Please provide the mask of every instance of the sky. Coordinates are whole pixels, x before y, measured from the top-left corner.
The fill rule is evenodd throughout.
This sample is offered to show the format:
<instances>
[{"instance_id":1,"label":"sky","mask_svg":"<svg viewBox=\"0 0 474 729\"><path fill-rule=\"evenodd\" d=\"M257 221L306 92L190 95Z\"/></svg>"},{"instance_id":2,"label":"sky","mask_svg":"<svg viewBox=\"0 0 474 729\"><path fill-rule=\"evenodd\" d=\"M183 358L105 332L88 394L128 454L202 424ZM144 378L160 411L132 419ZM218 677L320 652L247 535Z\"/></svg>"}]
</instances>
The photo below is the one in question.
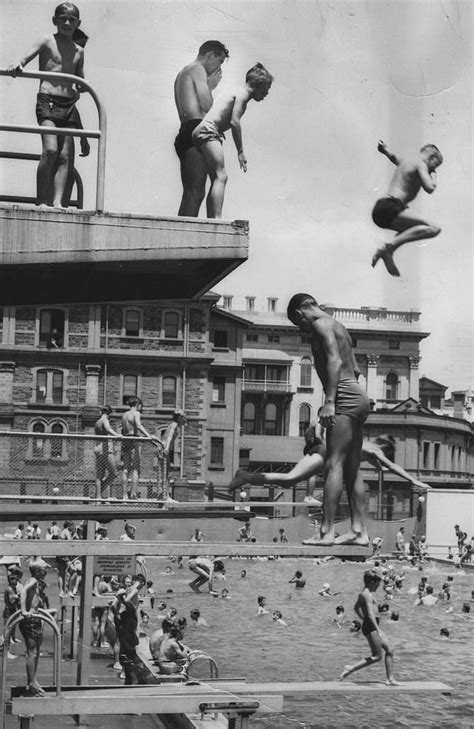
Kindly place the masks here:
<instances>
[{"instance_id":1,"label":"sky","mask_svg":"<svg viewBox=\"0 0 474 729\"><path fill-rule=\"evenodd\" d=\"M244 308L245 295L256 296L256 309L264 309L267 297L277 297L282 311L293 293L304 290L321 302L343 307L382 306L392 310L421 310L421 329L431 334L421 345L420 373L446 385L449 390L473 387L472 124L472 8L469 0L258 0L252 2L188 0L84 1L79 3L83 30L91 37L86 48L85 74L106 106L108 119L105 207L109 211L164 216L176 216L181 194L179 164L172 144L179 125L173 98L173 82L178 71L195 57L200 44L209 39L221 40L231 51L216 96L242 84L247 69L260 60L276 78L269 95L262 103L250 103L242 123L248 172L241 173L230 133L224 147L229 178L224 206L224 220L250 220L250 259L214 288L220 294L234 294L234 308ZM376 149L380 137L399 155L413 155L426 142L437 144L446 160L438 171L438 188L431 197L421 192L410 209L441 225L442 231L436 239L403 247L395 256L402 278L390 278L381 262L374 270L369 263L376 247L393 236L374 226L369 215L376 199L384 195L394 167ZM2 0L0 7L1 42L0 65L5 68L23 54L36 38L53 30L51 19L56 5L45 0ZM1 78L0 117L3 122L34 124L36 82ZM33 164L1 162L1 189L35 194ZM86 187L85 208L93 206L95 190L95 156L76 161ZM38 152L40 142L35 135L0 134L2 148ZM92 99L83 97L79 103L85 129L97 127L97 116Z\"/></svg>"}]
</instances>

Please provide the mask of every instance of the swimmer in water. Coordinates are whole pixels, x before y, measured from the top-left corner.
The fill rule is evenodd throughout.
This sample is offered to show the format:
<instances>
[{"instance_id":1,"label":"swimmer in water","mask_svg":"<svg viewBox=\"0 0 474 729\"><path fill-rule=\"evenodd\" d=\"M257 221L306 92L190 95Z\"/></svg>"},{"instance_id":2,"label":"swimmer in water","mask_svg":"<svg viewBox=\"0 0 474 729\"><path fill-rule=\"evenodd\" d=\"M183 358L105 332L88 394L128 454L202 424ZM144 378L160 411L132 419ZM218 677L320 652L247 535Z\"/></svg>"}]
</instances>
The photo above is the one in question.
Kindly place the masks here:
<instances>
[{"instance_id":1,"label":"swimmer in water","mask_svg":"<svg viewBox=\"0 0 474 729\"><path fill-rule=\"evenodd\" d=\"M306 579L303 577L303 573L299 570L298 569L292 579L288 580L290 584L294 584L297 589L305 588L304 587L306 583Z\"/></svg>"},{"instance_id":2,"label":"swimmer in water","mask_svg":"<svg viewBox=\"0 0 474 729\"><path fill-rule=\"evenodd\" d=\"M374 570L369 570L364 573L364 589L359 595L354 608L355 612L362 622L362 633L366 637L370 647L372 655L353 665L346 665L340 677L340 681L354 672L379 662L385 653L385 667L387 679L387 685L398 685L393 676L393 651L386 637L379 627L379 620L376 614L377 601L374 594L381 582L381 576Z\"/></svg>"},{"instance_id":3,"label":"swimmer in water","mask_svg":"<svg viewBox=\"0 0 474 729\"><path fill-rule=\"evenodd\" d=\"M324 583L322 588L318 593L320 596L325 597L331 597L339 594L339 592L331 592L330 585L329 583Z\"/></svg>"},{"instance_id":4,"label":"swimmer in water","mask_svg":"<svg viewBox=\"0 0 474 729\"><path fill-rule=\"evenodd\" d=\"M335 610L336 614L332 621L336 623L339 629L344 625L345 621L345 610L343 604L338 604L340 605L337 605Z\"/></svg>"},{"instance_id":5,"label":"swimmer in water","mask_svg":"<svg viewBox=\"0 0 474 729\"><path fill-rule=\"evenodd\" d=\"M265 608L266 601L266 597L264 596L258 596L257 601L258 605L257 612L257 616L269 614L267 610Z\"/></svg>"},{"instance_id":6,"label":"swimmer in water","mask_svg":"<svg viewBox=\"0 0 474 729\"><path fill-rule=\"evenodd\" d=\"M287 624L283 619L281 611L277 610L276 610L272 613L272 617L273 621L283 626L287 626Z\"/></svg>"}]
</instances>

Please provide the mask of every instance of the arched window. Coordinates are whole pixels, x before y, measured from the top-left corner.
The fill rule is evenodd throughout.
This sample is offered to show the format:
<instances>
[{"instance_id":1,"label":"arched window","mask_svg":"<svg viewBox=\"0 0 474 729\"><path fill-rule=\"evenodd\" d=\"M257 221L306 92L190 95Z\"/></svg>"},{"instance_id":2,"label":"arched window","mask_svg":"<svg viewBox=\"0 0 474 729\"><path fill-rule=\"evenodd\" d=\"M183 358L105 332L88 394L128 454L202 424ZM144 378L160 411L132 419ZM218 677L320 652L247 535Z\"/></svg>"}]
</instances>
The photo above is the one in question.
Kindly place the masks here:
<instances>
[{"instance_id":1,"label":"arched window","mask_svg":"<svg viewBox=\"0 0 474 729\"><path fill-rule=\"evenodd\" d=\"M264 435L277 435L277 407L275 403L268 403L265 408L264 433Z\"/></svg>"},{"instance_id":2,"label":"arched window","mask_svg":"<svg viewBox=\"0 0 474 729\"><path fill-rule=\"evenodd\" d=\"M179 314L173 311L169 311L164 313L164 324L163 328L164 332L164 338L170 339L177 339L179 335Z\"/></svg>"},{"instance_id":3,"label":"arched window","mask_svg":"<svg viewBox=\"0 0 474 729\"><path fill-rule=\"evenodd\" d=\"M140 309L128 308L124 312L123 335L129 337L136 337L140 336L141 330L141 325L142 313Z\"/></svg>"},{"instance_id":4,"label":"arched window","mask_svg":"<svg viewBox=\"0 0 474 729\"><path fill-rule=\"evenodd\" d=\"M311 407L305 403L300 406L299 413L299 436L303 437L310 423L311 413Z\"/></svg>"},{"instance_id":5,"label":"arched window","mask_svg":"<svg viewBox=\"0 0 474 729\"><path fill-rule=\"evenodd\" d=\"M31 457L41 459L45 458L45 450L46 440L44 437L32 438L30 450L31 454ZM34 433L43 434L46 432L46 427L44 422L40 421L35 421L32 426L31 429Z\"/></svg>"},{"instance_id":6,"label":"arched window","mask_svg":"<svg viewBox=\"0 0 474 729\"><path fill-rule=\"evenodd\" d=\"M162 379L162 406L166 407L177 408L177 377L173 376L164 376Z\"/></svg>"},{"instance_id":7,"label":"arched window","mask_svg":"<svg viewBox=\"0 0 474 729\"><path fill-rule=\"evenodd\" d=\"M300 369L300 387L312 387L312 366L311 359L307 357L301 358Z\"/></svg>"},{"instance_id":8,"label":"arched window","mask_svg":"<svg viewBox=\"0 0 474 729\"><path fill-rule=\"evenodd\" d=\"M64 422L56 420L49 422L42 419L31 422L28 429L34 436L28 439L28 447L26 457L27 460L41 460L45 461L52 460L58 461L59 460L65 461L67 458L67 451L66 438L59 437L67 432L67 427Z\"/></svg>"},{"instance_id":9,"label":"arched window","mask_svg":"<svg viewBox=\"0 0 474 729\"><path fill-rule=\"evenodd\" d=\"M398 375L393 372L389 372L386 377L386 394L385 396L387 400L398 400L399 380Z\"/></svg>"},{"instance_id":10,"label":"arched window","mask_svg":"<svg viewBox=\"0 0 474 729\"><path fill-rule=\"evenodd\" d=\"M138 375L122 375L122 404L127 405L130 397L138 397Z\"/></svg>"},{"instance_id":11,"label":"arched window","mask_svg":"<svg viewBox=\"0 0 474 729\"><path fill-rule=\"evenodd\" d=\"M256 409L255 404L251 402L247 402L244 406L243 411L243 433L246 434L252 435L256 433Z\"/></svg>"},{"instance_id":12,"label":"arched window","mask_svg":"<svg viewBox=\"0 0 474 729\"><path fill-rule=\"evenodd\" d=\"M50 458L57 460L63 458L66 450L65 445L64 439L59 437L55 437L51 439L50 452ZM50 429L52 434L59 436L64 434L65 428L62 423L58 422L53 422Z\"/></svg>"}]
</instances>

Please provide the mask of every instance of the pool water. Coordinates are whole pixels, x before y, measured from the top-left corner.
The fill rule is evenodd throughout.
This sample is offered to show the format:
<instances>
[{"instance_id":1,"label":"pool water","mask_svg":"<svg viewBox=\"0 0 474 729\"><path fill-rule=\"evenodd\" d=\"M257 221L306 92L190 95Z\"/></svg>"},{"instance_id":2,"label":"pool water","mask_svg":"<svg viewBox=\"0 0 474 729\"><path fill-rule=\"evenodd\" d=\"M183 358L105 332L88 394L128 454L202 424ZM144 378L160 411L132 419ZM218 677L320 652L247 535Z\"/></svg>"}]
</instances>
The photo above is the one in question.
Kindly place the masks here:
<instances>
[{"instance_id":1,"label":"pool water","mask_svg":"<svg viewBox=\"0 0 474 729\"><path fill-rule=\"evenodd\" d=\"M229 591L230 599L214 598L207 593L196 595L187 587L192 575L185 562L182 570L173 565L174 575L164 575L164 568L171 563L165 558L147 558L148 578L153 580L156 594L188 619L184 642L191 647L203 650L217 661L220 677L245 677L250 681L336 681L346 663L352 664L370 654L366 640L362 635L349 633L349 623L355 616L352 608L362 584L362 575L368 564L333 561L323 565L313 564L312 560L285 559L274 561L239 559L226 560L226 580L214 580L218 592L225 586ZM394 672L398 680L442 681L455 689L451 697L435 693L395 694L391 698L388 692L358 696L353 693L319 694L285 698L283 714L257 715L251 719L251 726L257 729L295 729L299 726L308 729L380 729L436 727L447 729L467 729L474 726L473 669L473 637L474 603L471 599L474 575L429 564L421 574L417 569L407 569L402 592L394 595L389 607L400 614L398 622L391 621L388 614L381 615L381 625L395 649ZM433 607L415 606L416 588L422 574L427 575L437 594L448 574L454 575L451 603L441 601ZM380 663L351 675L350 681L385 681L384 664ZM209 627L189 626L189 612L194 607L199 608ZM332 622L338 602L344 604L347 623L340 629ZM287 582L299 568L307 579L305 589L298 590ZM265 595L270 615L256 616L258 595ZM324 582L329 582L337 597L323 598L317 594ZM276 609L282 612L286 627L272 621L271 612ZM157 623L152 612L147 632L151 633ZM439 637L441 626L450 630L449 639ZM472 612L464 615L461 610L464 602L469 602ZM380 602L386 601L381 586L377 593ZM451 614L444 612L448 606L455 608ZM247 577L241 578L241 569L247 570ZM170 588L174 594L172 598L165 596Z\"/></svg>"}]
</instances>

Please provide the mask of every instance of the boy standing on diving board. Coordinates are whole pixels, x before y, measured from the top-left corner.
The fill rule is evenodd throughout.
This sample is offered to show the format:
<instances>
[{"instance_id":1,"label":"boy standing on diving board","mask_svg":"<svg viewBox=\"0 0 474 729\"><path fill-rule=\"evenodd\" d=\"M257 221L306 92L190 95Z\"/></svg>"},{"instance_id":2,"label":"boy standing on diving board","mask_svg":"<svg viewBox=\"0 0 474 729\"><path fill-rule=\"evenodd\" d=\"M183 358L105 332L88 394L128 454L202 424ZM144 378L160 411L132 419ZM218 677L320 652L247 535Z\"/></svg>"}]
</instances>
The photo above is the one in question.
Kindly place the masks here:
<instances>
[{"instance_id":1,"label":"boy standing on diving board","mask_svg":"<svg viewBox=\"0 0 474 729\"><path fill-rule=\"evenodd\" d=\"M378 151L383 154L397 167L390 183L386 197L379 199L374 206L372 213L372 219L378 227L398 232L393 243L387 243L378 249L372 259L372 266L382 259L389 273L393 276L400 276L399 271L393 260L393 253L401 246L409 242L435 237L440 233L441 228L437 225L406 213L407 206L417 195L421 187L430 195L437 187L436 168L442 163L443 158L438 148L432 144L427 144L420 149L420 156L416 159L404 159L389 151L384 141L380 140L378 144Z\"/></svg>"},{"instance_id":2,"label":"boy standing on diving board","mask_svg":"<svg viewBox=\"0 0 474 729\"><path fill-rule=\"evenodd\" d=\"M216 101L200 123L193 132L192 136L195 147L202 153L211 181L211 186L207 198L207 218L221 218L227 177L224 160L223 147L224 132L231 129L233 138L237 151L240 167L245 173L247 169L247 160L244 153L240 120L244 113L250 100L261 101L267 96L273 81L273 77L260 62L247 71L245 85L229 96L224 96Z\"/></svg>"}]
</instances>

